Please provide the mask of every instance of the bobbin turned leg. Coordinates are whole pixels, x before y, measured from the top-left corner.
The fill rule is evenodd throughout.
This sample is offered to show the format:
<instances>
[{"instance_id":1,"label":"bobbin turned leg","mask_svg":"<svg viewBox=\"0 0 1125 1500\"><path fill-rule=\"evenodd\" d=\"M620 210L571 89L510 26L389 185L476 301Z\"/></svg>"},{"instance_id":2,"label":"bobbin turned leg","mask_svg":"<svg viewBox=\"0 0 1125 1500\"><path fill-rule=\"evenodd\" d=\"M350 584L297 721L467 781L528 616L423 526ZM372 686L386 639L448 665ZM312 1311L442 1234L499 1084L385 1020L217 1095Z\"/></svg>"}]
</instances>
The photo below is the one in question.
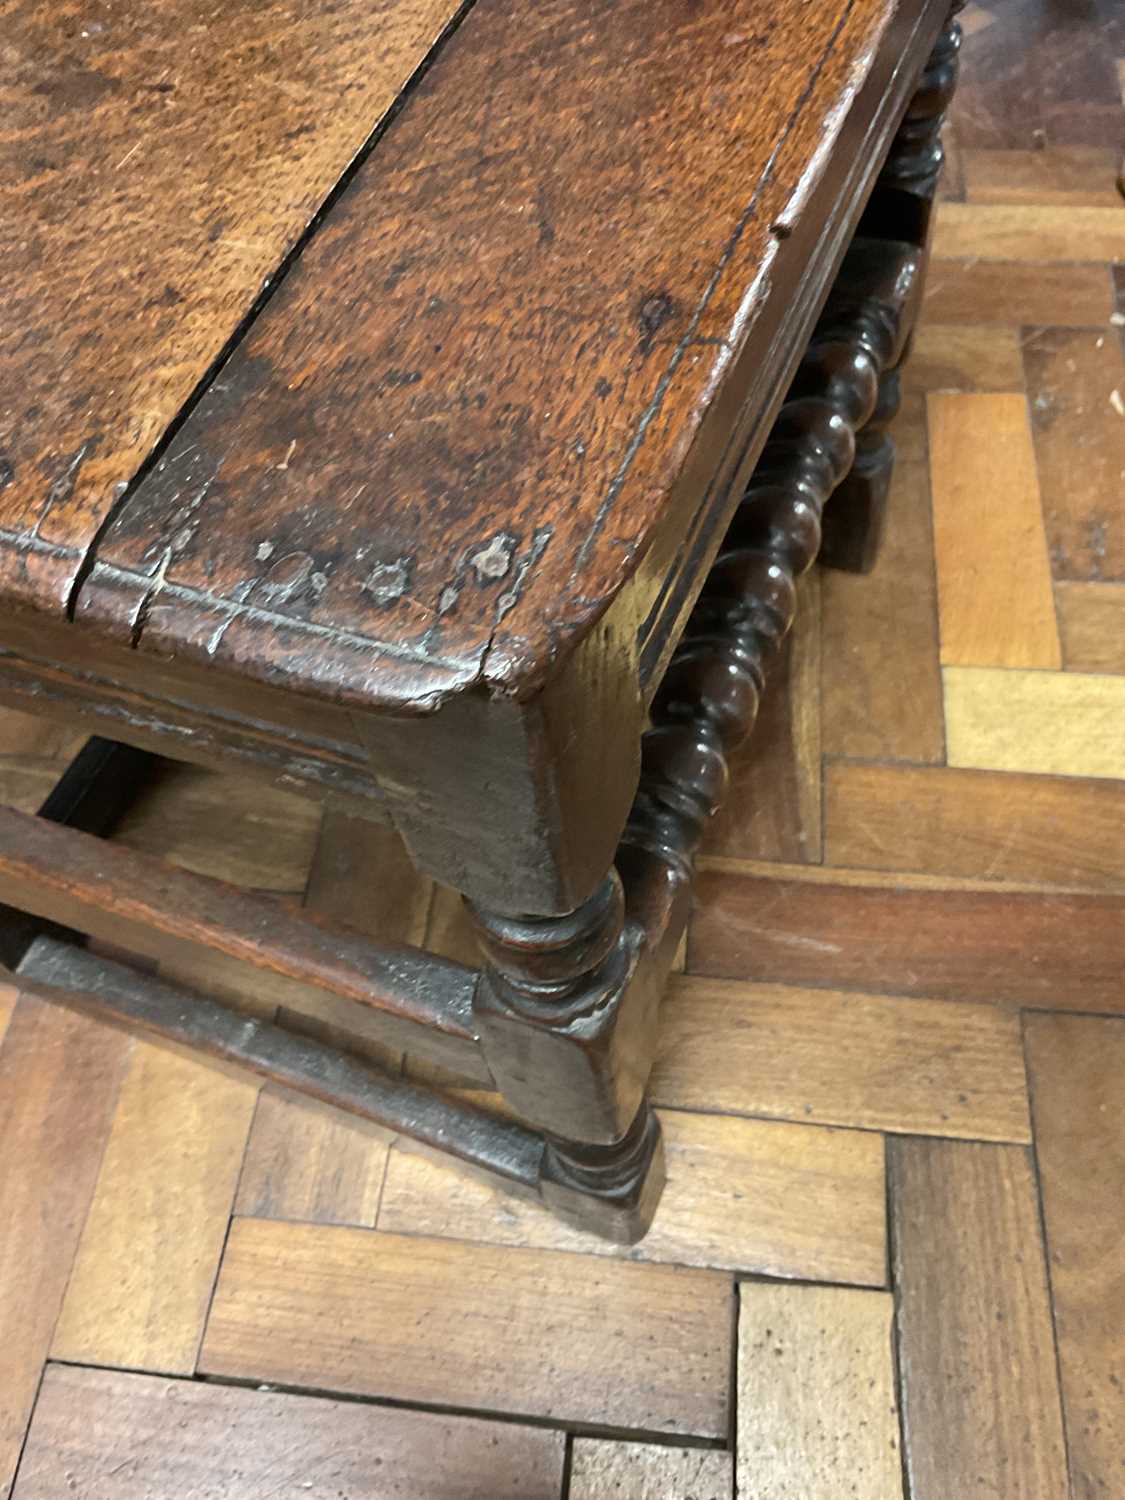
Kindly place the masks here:
<instances>
[{"instance_id":1,"label":"bobbin turned leg","mask_svg":"<svg viewBox=\"0 0 1125 1500\"><path fill-rule=\"evenodd\" d=\"M964 1L957 0L926 64L857 232L857 240L881 240L910 244L926 252L937 188L944 157L940 132L956 86L961 30L955 18ZM907 321L900 353L880 377L878 400L868 422L857 435L855 462L824 513L821 564L842 570L863 573L873 567L881 542L896 450L887 430L900 408L901 394L900 369L908 356L916 303Z\"/></svg>"},{"instance_id":2,"label":"bobbin turned leg","mask_svg":"<svg viewBox=\"0 0 1125 1500\"><path fill-rule=\"evenodd\" d=\"M620 1243L632 1243L646 1232L665 1178L659 1125L643 1095L651 1063L659 986L651 965L645 962L643 934L626 920L621 880L612 870L586 902L569 914L554 917L506 916L468 906L487 965L473 1006L489 1065L507 1102L548 1137L539 1181L542 1200L567 1222Z\"/></svg>"}]
</instances>

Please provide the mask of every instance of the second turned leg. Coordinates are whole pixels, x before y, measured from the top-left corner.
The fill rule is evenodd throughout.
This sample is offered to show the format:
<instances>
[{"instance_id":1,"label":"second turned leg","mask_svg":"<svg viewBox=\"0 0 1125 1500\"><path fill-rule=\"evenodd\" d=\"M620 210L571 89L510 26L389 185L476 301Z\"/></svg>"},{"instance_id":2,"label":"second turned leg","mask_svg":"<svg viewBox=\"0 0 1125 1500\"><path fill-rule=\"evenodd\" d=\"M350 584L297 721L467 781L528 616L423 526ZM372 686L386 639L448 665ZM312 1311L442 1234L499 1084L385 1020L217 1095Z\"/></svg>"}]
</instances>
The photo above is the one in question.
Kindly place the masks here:
<instances>
[{"instance_id":1,"label":"second turned leg","mask_svg":"<svg viewBox=\"0 0 1125 1500\"><path fill-rule=\"evenodd\" d=\"M925 255L943 159L941 128L955 89L961 33L955 18L964 1L956 1L921 76L857 232L857 242L911 244ZM857 435L855 460L850 472L833 495L823 519L822 565L845 571L867 573L874 565L881 542L895 455L894 443L887 431L901 404L901 368L907 357L916 305L905 328L903 350L881 376L877 403L872 415Z\"/></svg>"}]
</instances>

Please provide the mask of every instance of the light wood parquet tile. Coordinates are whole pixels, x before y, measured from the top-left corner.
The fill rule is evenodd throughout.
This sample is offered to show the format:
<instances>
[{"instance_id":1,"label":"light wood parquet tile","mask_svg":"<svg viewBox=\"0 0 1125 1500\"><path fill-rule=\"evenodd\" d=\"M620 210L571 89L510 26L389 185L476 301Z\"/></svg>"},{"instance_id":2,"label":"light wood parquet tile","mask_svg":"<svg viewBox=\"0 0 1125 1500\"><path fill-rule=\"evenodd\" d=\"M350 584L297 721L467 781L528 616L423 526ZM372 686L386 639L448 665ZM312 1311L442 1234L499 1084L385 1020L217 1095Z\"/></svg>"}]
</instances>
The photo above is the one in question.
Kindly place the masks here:
<instances>
[{"instance_id":1,"label":"light wood parquet tile","mask_svg":"<svg viewBox=\"0 0 1125 1500\"><path fill-rule=\"evenodd\" d=\"M639 1431L721 1438L727 1431L732 1320L730 1280L718 1272L530 1249L515 1252L459 1241L240 1218L232 1226L199 1363L203 1373L446 1407L468 1408Z\"/></svg>"},{"instance_id":2,"label":"light wood parquet tile","mask_svg":"<svg viewBox=\"0 0 1125 1500\"><path fill-rule=\"evenodd\" d=\"M14 1473L113 1118L119 1090L132 1044L119 1034L23 994L11 1016L0 1052L0 1198L4 1206L0 1227L0 1495L6 1495Z\"/></svg>"},{"instance_id":3,"label":"light wood parquet tile","mask_svg":"<svg viewBox=\"0 0 1125 1500\"><path fill-rule=\"evenodd\" d=\"M733 1471L732 1456L726 1452L581 1438L574 1442L568 1500L678 1500L728 1500L732 1493Z\"/></svg>"},{"instance_id":4,"label":"light wood parquet tile","mask_svg":"<svg viewBox=\"0 0 1125 1500\"><path fill-rule=\"evenodd\" d=\"M943 672L948 760L954 766L1003 771L1125 779L1125 738L1120 731L1125 717L1125 680L1120 676L1038 671L1006 671L969 667L949 667Z\"/></svg>"},{"instance_id":5,"label":"light wood parquet tile","mask_svg":"<svg viewBox=\"0 0 1125 1500\"><path fill-rule=\"evenodd\" d=\"M677 1111L662 1112L669 1180L652 1228L640 1245L624 1251L552 1221L533 1205L517 1202L447 1163L396 1149L391 1153L378 1224L380 1231L438 1236L490 1244L564 1250L807 1279L882 1286L886 1277L885 1185L882 1141L872 1133Z\"/></svg>"},{"instance_id":6,"label":"light wood parquet tile","mask_svg":"<svg viewBox=\"0 0 1125 1500\"><path fill-rule=\"evenodd\" d=\"M1059 669L1061 657L1035 461L1025 399L1022 395L935 393L929 396L930 456L942 663L949 665Z\"/></svg>"},{"instance_id":7,"label":"light wood parquet tile","mask_svg":"<svg viewBox=\"0 0 1125 1500\"><path fill-rule=\"evenodd\" d=\"M257 1095L257 1085L162 1047L136 1042L52 1344L52 1357L69 1361L185 1375L193 1373Z\"/></svg>"},{"instance_id":8,"label":"light wood parquet tile","mask_svg":"<svg viewBox=\"0 0 1125 1500\"><path fill-rule=\"evenodd\" d=\"M969 256L983 260L1043 263L1062 262L1109 262L1121 256L1121 214L1118 205L1090 207L991 202L986 204L968 203L943 203L938 211L932 251L937 260Z\"/></svg>"},{"instance_id":9,"label":"light wood parquet tile","mask_svg":"<svg viewBox=\"0 0 1125 1500\"><path fill-rule=\"evenodd\" d=\"M894 1302L887 1294L826 1287L794 1287L748 1283L740 1286L737 1457L739 1493L760 1500L785 1500L797 1494L804 1500L836 1500L850 1491L869 1500L903 1500L902 1467L891 1333Z\"/></svg>"},{"instance_id":10,"label":"light wood parquet tile","mask_svg":"<svg viewBox=\"0 0 1125 1500\"><path fill-rule=\"evenodd\" d=\"M711 1110L893 1132L1014 1141L1031 1139L1018 1018L997 1007L885 996L688 976L674 983L665 1002L652 1093L656 1103L683 1109Z\"/></svg>"},{"instance_id":11,"label":"light wood parquet tile","mask_svg":"<svg viewBox=\"0 0 1125 1500\"><path fill-rule=\"evenodd\" d=\"M541 1429L304 1396L116 1372L49 1365L12 1500L58 1500L73 1494L88 1500L236 1500L321 1500L462 1500L487 1495L490 1500L559 1500L563 1467L563 1435Z\"/></svg>"}]
</instances>

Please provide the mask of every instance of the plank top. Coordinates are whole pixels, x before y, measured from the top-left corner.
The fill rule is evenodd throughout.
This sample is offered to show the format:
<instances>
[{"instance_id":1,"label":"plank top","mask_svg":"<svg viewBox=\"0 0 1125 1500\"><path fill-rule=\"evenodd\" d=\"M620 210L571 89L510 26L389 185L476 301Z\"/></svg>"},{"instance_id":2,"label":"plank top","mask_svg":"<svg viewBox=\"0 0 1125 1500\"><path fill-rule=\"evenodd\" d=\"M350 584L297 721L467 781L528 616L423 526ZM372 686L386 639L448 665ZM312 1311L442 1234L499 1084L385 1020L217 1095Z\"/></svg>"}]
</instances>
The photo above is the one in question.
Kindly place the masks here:
<instances>
[{"instance_id":1,"label":"plank top","mask_svg":"<svg viewBox=\"0 0 1125 1500\"><path fill-rule=\"evenodd\" d=\"M602 614L658 536L687 535L716 496L706 494L753 372L785 362L768 347L792 309L817 295L801 282L818 245L826 277L833 252L823 224L852 207L914 73L945 10L944 0L774 0L767 18L757 0L604 0L597 5L478 0L448 38L151 471L120 495L282 254L454 8L451 0L371 0L341 12L315 5L310 41L290 6L236 12L202 31L190 65L198 101L190 135L149 124L181 98L150 90L179 76L180 7L158 6L168 37L139 37L132 84L118 89L111 58L81 74L98 94L99 169L115 193L91 193L97 229L69 220L86 283L65 272L49 224L21 262L19 304L55 311L20 313L14 369L21 384L48 387L76 343L87 378L61 381L55 418L38 418L0 505L7 546L0 577L7 600L60 610L126 644L388 709L425 710L470 685L529 694ZM168 228L148 224L153 184L169 193ZM91 55L128 45L108 30L91 40ZM310 97L330 84L333 107L318 119ZM90 285L77 320L64 316L79 284Z\"/></svg>"},{"instance_id":2,"label":"plank top","mask_svg":"<svg viewBox=\"0 0 1125 1500\"><path fill-rule=\"evenodd\" d=\"M0 264L4 265L0 330L0 579L5 598L56 610L64 607L99 526L249 311L264 286L457 9L459 0L263 0L262 4L216 6L208 0L158 0L146 5L8 0L2 6L5 60L0 89Z\"/></svg>"}]
</instances>

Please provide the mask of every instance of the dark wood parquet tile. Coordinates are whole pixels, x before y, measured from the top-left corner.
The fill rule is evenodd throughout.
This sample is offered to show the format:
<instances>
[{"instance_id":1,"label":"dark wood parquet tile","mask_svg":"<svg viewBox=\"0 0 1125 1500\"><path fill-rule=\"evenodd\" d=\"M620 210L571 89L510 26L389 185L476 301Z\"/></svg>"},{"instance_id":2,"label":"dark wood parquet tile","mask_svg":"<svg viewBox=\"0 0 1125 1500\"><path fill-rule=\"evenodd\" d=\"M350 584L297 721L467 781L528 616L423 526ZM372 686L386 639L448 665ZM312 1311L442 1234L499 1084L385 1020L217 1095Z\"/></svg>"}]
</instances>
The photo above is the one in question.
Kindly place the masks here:
<instances>
[{"instance_id":1,"label":"dark wood parquet tile","mask_svg":"<svg viewBox=\"0 0 1125 1500\"><path fill-rule=\"evenodd\" d=\"M1026 1035L1039 1166L1074 1500L1103 1500L1125 1487L1125 1256L1122 1251L1125 1208L1125 1117L1120 1109L1125 1076L1125 1021L1083 1017L1039 1016L1027 1018Z\"/></svg>"},{"instance_id":2,"label":"dark wood parquet tile","mask_svg":"<svg viewBox=\"0 0 1125 1500\"><path fill-rule=\"evenodd\" d=\"M953 1496L1069 1500L1051 1314L1033 1165L1027 1150L1018 1147L941 1141L893 1140L889 1147L898 1341L907 1461L911 1500L952 1500Z\"/></svg>"},{"instance_id":3,"label":"dark wood parquet tile","mask_svg":"<svg viewBox=\"0 0 1125 1500\"><path fill-rule=\"evenodd\" d=\"M1125 361L1111 325L1088 329L1048 328L1029 330L1024 339L1024 358L1039 478L1054 575L1060 579L1086 581L1125 581L1125 403ZM1125 251L1125 208L1122 204L1122 244Z\"/></svg>"}]
</instances>

